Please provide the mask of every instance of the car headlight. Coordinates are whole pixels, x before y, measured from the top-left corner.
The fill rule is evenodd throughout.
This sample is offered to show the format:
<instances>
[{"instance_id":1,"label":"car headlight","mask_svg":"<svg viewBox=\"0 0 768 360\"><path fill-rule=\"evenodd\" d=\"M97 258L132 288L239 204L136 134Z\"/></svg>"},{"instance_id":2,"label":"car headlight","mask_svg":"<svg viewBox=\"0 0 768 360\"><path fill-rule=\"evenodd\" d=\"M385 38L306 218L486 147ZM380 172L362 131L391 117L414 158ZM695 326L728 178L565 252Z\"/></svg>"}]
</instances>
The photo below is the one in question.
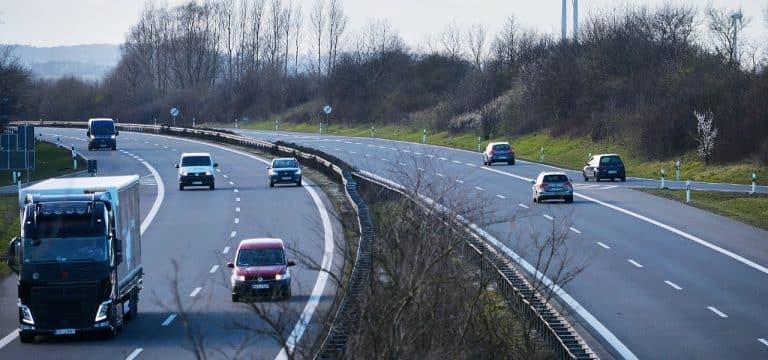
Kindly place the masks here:
<instances>
[{"instance_id":1,"label":"car headlight","mask_svg":"<svg viewBox=\"0 0 768 360\"><path fill-rule=\"evenodd\" d=\"M96 138L94 135L90 135L89 137L92 141L93 140Z\"/></svg>"},{"instance_id":2,"label":"car headlight","mask_svg":"<svg viewBox=\"0 0 768 360\"><path fill-rule=\"evenodd\" d=\"M113 140L117 137L115 135L111 135L110 138L110 139L114 139Z\"/></svg>"},{"instance_id":3,"label":"car headlight","mask_svg":"<svg viewBox=\"0 0 768 360\"><path fill-rule=\"evenodd\" d=\"M296 170L295 175L301 175L301 170L299 169L300 170Z\"/></svg>"},{"instance_id":4,"label":"car headlight","mask_svg":"<svg viewBox=\"0 0 768 360\"><path fill-rule=\"evenodd\" d=\"M187 176L188 174L188 172L184 171L180 172L180 175L183 176Z\"/></svg>"},{"instance_id":5,"label":"car headlight","mask_svg":"<svg viewBox=\"0 0 768 360\"><path fill-rule=\"evenodd\" d=\"M20 309L22 317L22 321L27 324L34 325L35 324L31 311L27 306L22 304L20 302L17 304Z\"/></svg>"},{"instance_id":6,"label":"car headlight","mask_svg":"<svg viewBox=\"0 0 768 360\"><path fill-rule=\"evenodd\" d=\"M283 274L278 274L275 276L275 280L286 280L290 278L290 274L291 273L287 272Z\"/></svg>"},{"instance_id":7,"label":"car headlight","mask_svg":"<svg viewBox=\"0 0 768 360\"><path fill-rule=\"evenodd\" d=\"M235 281L245 281L246 279L245 275L233 275L232 278Z\"/></svg>"},{"instance_id":8,"label":"car headlight","mask_svg":"<svg viewBox=\"0 0 768 360\"><path fill-rule=\"evenodd\" d=\"M208 175L212 175L212 172L208 171L207 172L206 170L205 175L210 176Z\"/></svg>"},{"instance_id":9,"label":"car headlight","mask_svg":"<svg viewBox=\"0 0 768 360\"><path fill-rule=\"evenodd\" d=\"M274 171L271 169L268 170L268 175L272 176L273 174L274 176Z\"/></svg>"},{"instance_id":10,"label":"car headlight","mask_svg":"<svg viewBox=\"0 0 768 360\"><path fill-rule=\"evenodd\" d=\"M109 310L109 306L110 306L112 302L111 300L106 300L108 301L105 301L100 304L95 317L95 322L99 322L105 320L108 316Z\"/></svg>"}]
</instances>

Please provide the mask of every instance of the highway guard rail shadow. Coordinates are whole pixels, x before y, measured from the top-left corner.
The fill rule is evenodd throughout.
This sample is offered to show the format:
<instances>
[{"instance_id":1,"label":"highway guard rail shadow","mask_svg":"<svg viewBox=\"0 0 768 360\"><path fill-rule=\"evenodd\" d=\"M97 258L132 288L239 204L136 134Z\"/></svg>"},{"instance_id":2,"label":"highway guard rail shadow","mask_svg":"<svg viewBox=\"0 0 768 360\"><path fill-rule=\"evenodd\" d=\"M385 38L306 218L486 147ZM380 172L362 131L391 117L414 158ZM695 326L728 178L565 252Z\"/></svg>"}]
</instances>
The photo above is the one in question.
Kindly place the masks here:
<instances>
[{"instance_id":1,"label":"highway guard rail shadow","mask_svg":"<svg viewBox=\"0 0 768 360\"><path fill-rule=\"evenodd\" d=\"M374 238L372 223L366 202L361 194L372 192L384 197L405 198L420 205L428 215L437 216L448 210L424 197L410 195L398 185L373 174L355 171L352 167L335 157L317 150L281 142L273 143L235 134L228 131L221 130L175 127L164 125L116 124L120 130L194 138L250 148L280 156L293 156L303 159L302 163L322 172L344 185L345 195L357 214L360 237L353 268L345 291L337 307L327 334L315 353L315 359L333 359L344 358L349 334L353 333L358 313L357 300L365 291L370 281L372 272L372 250ZM440 217L457 231L465 233L465 241L460 248L460 255L471 262L486 274L493 274L500 293L515 311L533 322L536 333L552 350L558 359L596 359L597 357L566 319L534 289L526 278L515 266L513 262L458 217ZM37 126L82 128L88 125L84 122L33 122Z\"/></svg>"}]
</instances>

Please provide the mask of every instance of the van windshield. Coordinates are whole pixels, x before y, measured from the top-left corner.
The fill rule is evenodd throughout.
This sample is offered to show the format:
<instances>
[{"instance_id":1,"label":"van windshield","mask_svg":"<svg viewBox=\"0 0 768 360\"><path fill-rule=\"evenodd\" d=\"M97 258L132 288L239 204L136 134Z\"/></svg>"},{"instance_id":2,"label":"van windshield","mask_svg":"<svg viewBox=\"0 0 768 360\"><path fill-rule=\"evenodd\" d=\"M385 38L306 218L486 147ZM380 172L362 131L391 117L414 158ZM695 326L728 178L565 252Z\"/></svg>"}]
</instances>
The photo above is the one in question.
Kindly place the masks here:
<instances>
[{"instance_id":1,"label":"van windshield","mask_svg":"<svg viewBox=\"0 0 768 360\"><path fill-rule=\"evenodd\" d=\"M181 162L181 166L210 166L211 162L210 157L206 156L187 156L183 157Z\"/></svg>"},{"instance_id":2,"label":"van windshield","mask_svg":"<svg viewBox=\"0 0 768 360\"><path fill-rule=\"evenodd\" d=\"M96 135L114 135L114 124L111 122L92 122L91 127L91 134Z\"/></svg>"}]
</instances>

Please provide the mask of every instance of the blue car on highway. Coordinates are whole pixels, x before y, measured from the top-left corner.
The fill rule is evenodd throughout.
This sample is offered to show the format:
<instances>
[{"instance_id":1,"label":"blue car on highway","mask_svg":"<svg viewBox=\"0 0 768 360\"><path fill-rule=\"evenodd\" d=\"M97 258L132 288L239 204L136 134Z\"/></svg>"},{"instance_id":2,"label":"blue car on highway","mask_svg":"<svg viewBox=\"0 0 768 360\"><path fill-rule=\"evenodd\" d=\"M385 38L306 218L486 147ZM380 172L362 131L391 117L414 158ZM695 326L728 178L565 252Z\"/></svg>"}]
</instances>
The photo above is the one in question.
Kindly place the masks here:
<instances>
[{"instance_id":1,"label":"blue car on highway","mask_svg":"<svg viewBox=\"0 0 768 360\"><path fill-rule=\"evenodd\" d=\"M268 174L269 186L272 187L276 184L284 183L293 184L300 187L302 183L302 173L299 162L294 158L274 158L268 169Z\"/></svg>"}]
</instances>

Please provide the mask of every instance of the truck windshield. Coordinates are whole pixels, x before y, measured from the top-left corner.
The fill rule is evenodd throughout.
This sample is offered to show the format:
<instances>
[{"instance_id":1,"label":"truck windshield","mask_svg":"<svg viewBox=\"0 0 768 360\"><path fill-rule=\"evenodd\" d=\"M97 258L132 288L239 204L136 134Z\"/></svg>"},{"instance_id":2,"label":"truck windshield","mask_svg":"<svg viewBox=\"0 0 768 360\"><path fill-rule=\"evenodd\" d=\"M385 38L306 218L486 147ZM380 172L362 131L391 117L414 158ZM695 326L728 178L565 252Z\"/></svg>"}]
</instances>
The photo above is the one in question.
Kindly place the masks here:
<instances>
[{"instance_id":1,"label":"truck windshield","mask_svg":"<svg viewBox=\"0 0 768 360\"><path fill-rule=\"evenodd\" d=\"M108 252L107 241L106 237L70 237L66 238L58 238L24 239L23 246L24 263L49 262L91 261L102 262L107 261Z\"/></svg>"},{"instance_id":2,"label":"truck windshield","mask_svg":"<svg viewBox=\"0 0 768 360\"><path fill-rule=\"evenodd\" d=\"M91 133L94 135L113 135L114 133L114 125L111 123L98 123L94 122L91 126Z\"/></svg>"}]
</instances>

